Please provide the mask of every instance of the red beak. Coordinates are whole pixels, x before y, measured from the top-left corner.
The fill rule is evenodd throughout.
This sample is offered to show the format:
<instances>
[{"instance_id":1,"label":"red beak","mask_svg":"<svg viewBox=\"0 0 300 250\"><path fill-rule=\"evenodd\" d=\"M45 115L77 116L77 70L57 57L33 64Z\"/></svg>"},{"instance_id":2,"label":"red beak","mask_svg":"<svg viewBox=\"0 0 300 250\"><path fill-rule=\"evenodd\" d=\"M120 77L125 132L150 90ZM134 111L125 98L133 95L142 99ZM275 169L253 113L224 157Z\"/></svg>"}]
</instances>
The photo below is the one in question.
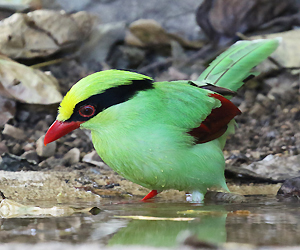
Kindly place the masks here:
<instances>
[{"instance_id":1,"label":"red beak","mask_svg":"<svg viewBox=\"0 0 300 250\"><path fill-rule=\"evenodd\" d=\"M80 127L80 124L83 122L64 122L56 120L51 126L48 130L45 136L44 141L45 146L49 143L50 143L58 139L72 131Z\"/></svg>"}]
</instances>

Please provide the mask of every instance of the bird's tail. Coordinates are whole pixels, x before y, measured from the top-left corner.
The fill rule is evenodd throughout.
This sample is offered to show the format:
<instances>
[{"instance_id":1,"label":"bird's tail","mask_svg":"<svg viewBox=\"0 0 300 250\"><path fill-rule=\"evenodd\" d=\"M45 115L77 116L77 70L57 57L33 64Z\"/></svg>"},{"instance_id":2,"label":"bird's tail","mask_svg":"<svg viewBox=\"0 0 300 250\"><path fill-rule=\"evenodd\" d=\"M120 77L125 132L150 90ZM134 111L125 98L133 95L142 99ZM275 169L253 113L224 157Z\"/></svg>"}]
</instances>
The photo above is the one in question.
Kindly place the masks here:
<instances>
[{"instance_id":1,"label":"bird's tail","mask_svg":"<svg viewBox=\"0 0 300 250\"><path fill-rule=\"evenodd\" d=\"M228 89L232 91L237 91L244 83L244 81L252 75L254 76L258 74L257 72L251 72L252 68L259 64L275 51L279 44L280 40L278 39L258 39L260 40L244 41L238 41L227 50L216 58L203 73L199 77L196 82L202 85L207 83L211 84Z\"/></svg>"}]
</instances>

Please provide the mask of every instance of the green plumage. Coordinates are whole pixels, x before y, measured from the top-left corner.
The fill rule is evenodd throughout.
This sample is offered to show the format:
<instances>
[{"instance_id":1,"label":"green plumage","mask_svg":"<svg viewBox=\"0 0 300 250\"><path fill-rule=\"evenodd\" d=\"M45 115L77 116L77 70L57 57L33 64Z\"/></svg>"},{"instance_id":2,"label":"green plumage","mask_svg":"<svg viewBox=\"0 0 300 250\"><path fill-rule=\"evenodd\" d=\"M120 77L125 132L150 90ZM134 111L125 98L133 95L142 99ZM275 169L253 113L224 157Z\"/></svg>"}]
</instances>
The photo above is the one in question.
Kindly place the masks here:
<instances>
[{"instance_id":1,"label":"green plumage","mask_svg":"<svg viewBox=\"0 0 300 250\"><path fill-rule=\"evenodd\" d=\"M82 124L83 127L91 130L93 143L97 151L104 161L117 172L125 178L145 187L158 190L173 189L205 192L208 187L215 186L226 188L224 176L224 159L220 140L215 140L208 143L195 145L191 136L187 134L190 129L199 126L212 109L220 106L220 101L207 96L208 91L191 86L185 81L178 82L160 82L154 83L154 89L141 92L127 102L113 106L105 110L92 119Z\"/></svg>"},{"instance_id":2,"label":"green plumage","mask_svg":"<svg viewBox=\"0 0 300 250\"><path fill-rule=\"evenodd\" d=\"M194 86L187 81L175 81L171 82L154 82L152 88L138 92L128 100L105 109L94 117L82 123L81 127L91 130L93 143L97 152L110 167L129 180L147 188L160 191L171 189L183 190L194 193L194 200L201 200L209 187L216 187L228 191L224 176L225 160L222 152L227 135L234 132L234 119L229 122L227 131L216 139L204 143L196 144L195 139L189 132L200 125L214 110L222 106L222 102L217 98L209 96L215 92ZM208 83L235 91L240 87L252 68L265 59L278 47L278 40L258 40L238 42L217 58L210 65L201 75L195 84L202 86ZM82 88L86 85L95 89L101 83L98 93L110 87L115 78L114 86L128 85L128 81L142 79L146 76L117 70L111 70L97 73L80 81ZM71 103L73 99L78 100L78 87L74 87L67 95L69 100L62 102L60 110L67 114L74 112L64 110L77 105ZM109 78L109 85L106 86L106 78Z\"/></svg>"}]
</instances>

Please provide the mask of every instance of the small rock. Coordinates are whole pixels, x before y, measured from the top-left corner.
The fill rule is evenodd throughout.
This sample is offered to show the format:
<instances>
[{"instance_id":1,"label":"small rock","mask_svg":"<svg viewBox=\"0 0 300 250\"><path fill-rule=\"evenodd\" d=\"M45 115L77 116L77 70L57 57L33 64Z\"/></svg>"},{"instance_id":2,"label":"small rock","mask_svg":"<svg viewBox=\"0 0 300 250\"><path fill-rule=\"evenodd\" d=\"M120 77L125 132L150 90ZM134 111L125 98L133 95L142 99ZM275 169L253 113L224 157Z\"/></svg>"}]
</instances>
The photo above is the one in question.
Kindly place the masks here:
<instances>
[{"instance_id":1,"label":"small rock","mask_svg":"<svg viewBox=\"0 0 300 250\"><path fill-rule=\"evenodd\" d=\"M102 160L95 150L93 151L92 152L85 155L82 160L84 162L92 164L99 167L103 167L102 168L110 170L110 169Z\"/></svg>"},{"instance_id":2,"label":"small rock","mask_svg":"<svg viewBox=\"0 0 300 250\"><path fill-rule=\"evenodd\" d=\"M32 143L28 143L24 145L23 148L24 151L28 151L35 150L35 148L33 144Z\"/></svg>"},{"instance_id":3,"label":"small rock","mask_svg":"<svg viewBox=\"0 0 300 250\"><path fill-rule=\"evenodd\" d=\"M36 151L39 156L44 157L50 157L54 155L56 150L56 142L52 142L46 145L48 146L45 146L44 143L44 138L45 136L43 135L37 140L36 145Z\"/></svg>"},{"instance_id":4,"label":"small rock","mask_svg":"<svg viewBox=\"0 0 300 250\"><path fill-rule=\"evenodd\" d=\"M208 191L205 196L206 201L207 200L214 201L219 201L231 203L241 203L245 202L246 199L245 196L239 194L231 193L227 193L211 191Z\"/></svg>"},{"instance_id":5,"label":"small rock","mask_svg":"<svg viewBox=\"0 0 300 250\"><path fill-rule=\"evenodd\" d=\"M23 130L20 129L8 124L5 124L4 127L4 131L3 129L2 134L8 135L16 139L21 140L25 140L26 138L26 136Z\"/></svg>"},{"instance_id":6,"label":"small rock","mask_svg":"<svg viewBox=\"0 0 300 250\"><path fill-rule=\"evenodd\" d=\"M264 114L265 112L265 108L259 103L255 103L252 107L249 112L250 115L254 115L259 117L260 116Z\"/></svg>"},{"instance_id":7,"label":"small rock","mask_svg":"<svg viewBox=\"0 0 300 250\"><path fill-rule=\"evenodd\" d=\"M39 162L39 159L37 154L35 150L31 150L24 152L21 156L21 157L33 162L36 164Z\"/></svg>"},{"instance_id":8,"label":"small rock","mask_svg":"<svg viewBox=\"0 0 300 250\"><path fill-rule=\"evenodd\" d=\"M2 155L4 153L8 153L9 151L7 146L6 145L6 141L2 141L1 143L0 141L0 155Z\"/></svg>"},{"instance_id":9,"label":"small rock","mask_svg":"<svg viewBox=\"0 0 300 250\"><path fill-rule=\"evenodd\" d=\"M74 140L73 143L73 147L75 147L80 148L78 147L82 146L82 140L78 138ZM60 149L59 152L61 152Z\"/></svg>"},{"instance_id":10,"label":"small rock","mask_svg":"<svg viewBox=\"0 0 300 250\"><path fill-rule=\"evenodd\" d=\"M64 165L63 164L63 159L59 158L57 159L53 156L50 157L43 161L38 164L39 167L41 168L45 168L47 169L52 168L52 169L56 167Z\"/></svg>"},{"instance_id":11,"label":"small rock","mask_svg":"<svg viewBox=\"0 0 300 250\"><path fill-rule=\"evenodd\" d=\"M300 194L300 177L294 177L296 178L289 179L284 182L281 187L278 191L277 196L292 197L297 197L299 200Z\"/></svg>"},{"instance_id":12,"label":"small rock","mask_svg":"<svg viewBox=\"0 0 300 250\"><path fill-rule=\"evenodd\" d=\"M70 165L78 163L80 159L80 150L78 148L74 148L70 150L64 155L63 159L63 163L67 165Z\"/></svg>"},{"instance_id":13,"label":"small rock","mask_svg":"<svg viewBox=\"0 0 300 250\"><path fill-rule=\"evenodd\" d=\"M35 128L36 130L45 131L47 130L49 126L48 125L46 121L44 120L40 120L35 126Z\"/></svg>"},{"instance_id":14,"label":"small rock","mask_svg":"<svg viewBox=\"0 0 300 250\"><path fill-rule=\"evenodd\" d=\"M22 151L22 148L20 144L18 143L16 143L13 147L12 149L12 153L15 155L20 155Z\"/></svg>"}]
</instances>

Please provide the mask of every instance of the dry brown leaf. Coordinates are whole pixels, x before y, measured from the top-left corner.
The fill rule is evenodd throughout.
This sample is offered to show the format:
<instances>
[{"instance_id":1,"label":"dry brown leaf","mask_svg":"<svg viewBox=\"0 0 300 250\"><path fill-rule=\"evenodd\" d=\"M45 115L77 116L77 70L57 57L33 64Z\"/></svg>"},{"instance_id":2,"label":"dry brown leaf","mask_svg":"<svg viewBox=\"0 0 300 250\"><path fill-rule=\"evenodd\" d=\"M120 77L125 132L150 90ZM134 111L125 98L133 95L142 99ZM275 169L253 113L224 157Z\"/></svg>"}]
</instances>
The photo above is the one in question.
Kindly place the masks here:
<instances>
[{"instance_id":1,"label":"dry brown leaf","mask_svg":"<svg viewBox=\"0 0 300 250\"><path fill-rule=\"evenodd\" d=\"M54 206L50 208L44 208L33 206L28 206L24 205L12 200L8 199L3 199L0 204L0 215L2 218L29 217L33 216L36 217L47 217L52 216L54 217L69 216L75 213L90 213L91 210L96 208L90 207L91 208L78 209L67 206Z\"/></svg>"},{"instance_id":2,"label":"dry brown leaf","mask_svg":"<svg viewBox=\"0 0 300 250\"><path fill-rule=\"evenodd\" d=\"M251 215L251 212L248 210L235 210L237 211L233 211L228 214L230 215L234 215L243 216L247 216Z\"/></svg>"},{"instance_id":3,"label":"dry brown leaf","mask_svg":"<svg viewBox=\"0 0 300 250\"><path fill-rule=\"evenodd\" d=\"M204 44L201 42L197 42L189 41L175 34L168 33L159 23L152 19L140 19L130 24L129 29L126 35L125 40L127 44L140 47L170 45L172 40L177 41L180 45L184 47L201 48Z\"/></svg>"},{"instance_id":4,"label":"dry brown leaf","mask_svg":"<svg viewBox=\"0 0 300 250\"><path fill-rule=\"evenodd\" d=\"M0 95L0 125L1 127L5 124L12 118L14 117L16 110L16 105L15 101L8 99Z\"/></svg>"},{"instance_id":5,"label":"dry brown leaf","mask_svg":"<svg viewBox=\"0 0 300 250\"><path fill-rule=\"evenodd\" d=\"M284 1L280 0L205 0L197 10L196 18L199 25L208 37L208 38L216 43L228 42L235 37L237 32L244 33L248 31L257 30L259 26L277 17L292 13L298 9L294 7L293 0L288 0Z\"/></svg>"},{"instance_id":6,"label":"dry brown leaf","mask_svg":"<svg viewBox=\"0 0 300 250\"><path fill-rule=\"evenodd\" d=\"M9 59L1 54L0 56L0 94L8 98L12 98L21 102L35 104L48 104L59 103L62 99L62 94L57 90L58 84L57 80L54 77L36 69L33 69Z\"/></svg>"},{"instance_id":7,"label":"dry brown leaf","mask_svg":"<svg viewBox=\"0 0 300 250\"><path fill-rule=\"evenodd\" d=\"M70 15L60 11L44 10L37 10L26 14L16 13L0 22L0 52L12 58L31 58L48 56L59 51L75 47L79 45L90 33L96 18L85 12L80 12Z\"/></svg>"}]
</instances>

